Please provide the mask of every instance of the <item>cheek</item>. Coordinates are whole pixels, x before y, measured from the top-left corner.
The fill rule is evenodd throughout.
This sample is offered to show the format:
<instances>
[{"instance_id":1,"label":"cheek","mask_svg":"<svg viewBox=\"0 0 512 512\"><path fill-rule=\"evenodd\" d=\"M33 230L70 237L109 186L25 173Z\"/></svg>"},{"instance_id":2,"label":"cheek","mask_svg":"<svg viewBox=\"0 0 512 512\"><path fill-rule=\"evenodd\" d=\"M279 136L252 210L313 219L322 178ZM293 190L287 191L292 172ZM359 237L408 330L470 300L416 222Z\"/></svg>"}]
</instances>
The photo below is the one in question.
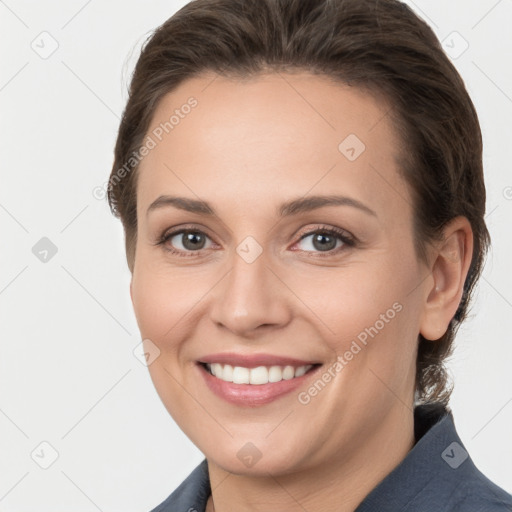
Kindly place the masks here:
<instances>
[{"instance_id":1,"label":"cheek","mask_svg":"<svg viewBox=\"0 0 512 512\"><path fill-rule=\"evenodd\" d=\"M159 349L159 355L148 367L150 376L163 404L171 415L183 428L186 424L186 419L192 415L199 417L200 413L194 409L195 402L190 400L190 396L182 384L185 380L184 368L181 363L184 347L182 342L193 327L194 307L204 294L194 280L195 286L190 286L190 280L177 278L175 273L171 274L172 270L166 274L139 265L134 271L132 282L133 306L142 339L149 339Z\"/></svg>"},{"instance_id":2,"label":"cheek","mask_svg":"<svg viewBox=\"0 0 512 512\"><path fill-rule=\"evenodd\" d=\"M164 268L140 264L134 271L132 282L132 288L133 306L142 338L148 338L156 344L162 353L171 357L167 360L169 365L174 365L177 361L178 356L186 357L187 345L186 341L197 326L199 317L206 315L205 305L208 301L208 294L218 280L218 274L210 271L198 271L197 267L188 270L171 268Z\"/></svg>"},{"instance_id":3,"label":"cheek","mask_svg":"<svg viewBox=\"0 0 512 512\"><path fill-rule=\"evenodd\" d=\"M180 281L161 274L136 268L133 276L132 287L133 306L141 334L145 338L149 338L158 343L171 332L173 328L179 325L181 319L186 318L187 313L192 309L193 305L191 298L191 286L187 287Z\"/></svg>"},{"instance_id":4,"label":"cheek","mask_svg":"<svg viewBox=\"0 0 512 512\"><path fill-rule=\"evenodd\" d=\"M375 265L363 264L346 269L339 269L326 273L323 277L309 280L297 280L295 287L301 286L299 295L304 298L304 302L315 315L310 315L311 321L321 328L324 339L331 349L334 358L341 355L347 363L349 373L361 372L363 367L380 368L388 378L393 378L392 373L398 371L407 373L415 358L416 341L419 330L418 322L420 311L418 296L413 291L420 279L419 270L414 259L398 261L391 257L387 259L383 258Z\"/></svg>"}]
</instances>

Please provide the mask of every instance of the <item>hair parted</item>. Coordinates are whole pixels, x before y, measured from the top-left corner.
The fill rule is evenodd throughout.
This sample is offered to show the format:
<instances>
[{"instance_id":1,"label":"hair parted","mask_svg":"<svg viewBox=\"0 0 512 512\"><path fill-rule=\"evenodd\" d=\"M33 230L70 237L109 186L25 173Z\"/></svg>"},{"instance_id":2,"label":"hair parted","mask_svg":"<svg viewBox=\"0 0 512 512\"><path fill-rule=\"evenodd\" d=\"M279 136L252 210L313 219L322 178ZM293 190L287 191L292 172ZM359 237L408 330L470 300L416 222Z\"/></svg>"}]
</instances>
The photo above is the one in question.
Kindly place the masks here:
<instances>
[{"instance_id":1,"label":"hair parted","mask_svg":"<svg viewBox=\"0 0 512 512\"><path fill-rule=\"evenodd\" d=\"M481 273L490 238L484 219L486 194L483 176L481 131L476 111L458 72L444 52L432 29L406 5L397 0L194 0L184 6L158 28L145 42L131 79L128 99L121 121L114 153L114 161L107 191L110 209L123 223L128 265L133 273L137 231L136 193L138 160L132 157L140 149L159 101L184 81L205 72L238 79L257 77L260 73L305 71L329 78L338 83L360 88L384 99L390 108L388 115L403 144L400 153L400 171L413 197L415 244L418 256L425 261L425 244L441 238L443 227L456 216L465 216L471 224L474 240L472 260L459 307L445 334L438 341L427 340L419 333L416 375L416 394L418 402L440 402L447 404L453 387L443 362L452 354L456 331L467 315L473 289ZM119 169L125 169L120 180Z\"/></svg>"}]
</instances>

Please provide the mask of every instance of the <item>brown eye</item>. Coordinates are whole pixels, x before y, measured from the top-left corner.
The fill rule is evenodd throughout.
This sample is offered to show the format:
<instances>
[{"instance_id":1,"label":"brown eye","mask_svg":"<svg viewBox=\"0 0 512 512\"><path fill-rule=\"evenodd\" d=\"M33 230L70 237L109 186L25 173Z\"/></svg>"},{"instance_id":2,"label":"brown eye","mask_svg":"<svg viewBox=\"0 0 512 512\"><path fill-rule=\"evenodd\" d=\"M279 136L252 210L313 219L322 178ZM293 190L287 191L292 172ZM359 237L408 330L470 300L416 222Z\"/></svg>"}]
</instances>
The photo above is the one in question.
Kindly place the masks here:
<instances>
[{"instance_id":1,"label":"brown eye","mask_svg":"<svg viewBox=\"0 0 512 512\"><path fill-rule=\"evenodd\" d=\"M204 234L197 232L188 231L177 235L178 238L181 242L183 247L188 250L198 250L204 248L205 244L205 240L206 238Z\"/></svg>"}]
</instances>

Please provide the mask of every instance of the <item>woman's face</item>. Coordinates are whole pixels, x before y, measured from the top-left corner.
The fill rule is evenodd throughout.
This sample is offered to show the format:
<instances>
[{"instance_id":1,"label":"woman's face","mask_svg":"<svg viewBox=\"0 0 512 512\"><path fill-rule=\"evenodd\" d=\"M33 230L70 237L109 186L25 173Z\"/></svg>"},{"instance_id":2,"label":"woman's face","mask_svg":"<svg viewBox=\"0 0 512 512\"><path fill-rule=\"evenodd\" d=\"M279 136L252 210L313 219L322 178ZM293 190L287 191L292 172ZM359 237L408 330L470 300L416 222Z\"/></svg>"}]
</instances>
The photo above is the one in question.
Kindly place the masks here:
<instances>
[{"instance_id":1,"label":"woman's face","mask_svg":"<svg viewBox=\"0 0 512 512\"><path fill-rule=\"evenodd\" d=\"M293 472L350 457L412 415L417 335L422 331L425 297L431 284L426 267L417 260L413 244L413 217L409 191L398 173L397 159L400 143L391 128L386 105L354 87L346 87L306 73L266 75L242 82L205 74L184 83L160 102L148 131L147 152L140 165L137 192L138 231L131 294L140 331L150 355L149 372L162 401L179 426L210 460L230 472L253 474ZM204 363L210 362L218 376L211 375Z\"/></svg>"}]
</instances>

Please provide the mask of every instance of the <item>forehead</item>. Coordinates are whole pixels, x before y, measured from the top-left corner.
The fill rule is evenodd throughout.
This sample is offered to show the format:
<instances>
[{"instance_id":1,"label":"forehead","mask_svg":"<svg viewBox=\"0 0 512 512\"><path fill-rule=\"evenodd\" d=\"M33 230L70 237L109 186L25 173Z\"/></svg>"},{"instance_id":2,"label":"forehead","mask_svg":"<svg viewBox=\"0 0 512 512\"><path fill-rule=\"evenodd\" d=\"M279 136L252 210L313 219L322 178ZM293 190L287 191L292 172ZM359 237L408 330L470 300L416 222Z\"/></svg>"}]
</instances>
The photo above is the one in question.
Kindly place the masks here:
<instances>
[{"instance_id":1,"label":"forehead","mask_svg":"<svg viewBox=\"0 0 512 512\"><path fill-rule=\"evenodd\" d=\"M332 82L328 78L305 73L272 73L242 80L230 79L209 73L187 80L160 100L146 135L152 148L140 163L137 195L139 208L145 208L160 194L170 193L229 202L247 210L309 193L344 192L370 204L375 210L389 208L390 199L403 211L408 192L397 171L397 161L401 144L392 127L387 102L358 88Z\"/></svg>"}]
</instances>

